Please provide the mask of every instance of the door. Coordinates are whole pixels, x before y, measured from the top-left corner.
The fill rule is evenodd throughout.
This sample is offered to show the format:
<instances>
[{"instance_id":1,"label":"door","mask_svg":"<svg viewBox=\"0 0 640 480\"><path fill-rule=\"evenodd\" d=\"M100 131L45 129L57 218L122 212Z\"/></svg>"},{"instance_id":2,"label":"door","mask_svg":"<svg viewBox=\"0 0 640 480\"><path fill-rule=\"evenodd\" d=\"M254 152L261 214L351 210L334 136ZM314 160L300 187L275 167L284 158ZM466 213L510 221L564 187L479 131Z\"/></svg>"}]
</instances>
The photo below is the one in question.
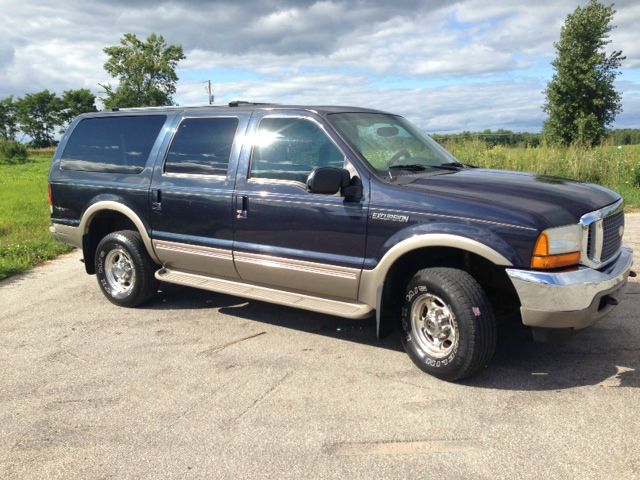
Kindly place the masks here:
<instances>
[{"instance_id":1,"label":"door","mask_svg":"<svg viewBox=\"0 0 640 480\"><path fill-rule=\"evenodd\" d=\"M256 112L253 117L237 172L234 225L234 261L239 275L244 281L340 299L356 299L361 271L364 262L368 190L366 181L362 198L350 201L339 195L324 195L308 193L305 180L313 168L321 166L343 167L349 169L353 178L361 175L348 160L340 147L340 140L326 130L319 119L300 113L288 113Z\"/></svg>"},{"instance_id":2,"label":"door","mask_svg":"<svg viewBox=\"0 0 640 480\"><path fill-rule=\"evenodd\" d=\"M237 131L243 133L248 123L249 115L241 113L233 116L213 115L209 114L181 118L172 137L167 139L168 147L161 167L155 169L150 196L153 244L157 255L164 265L177 270L214 275L219 277L234 278L238 276L233 264L232 247L233 188L236 161L241 147L241 140L235 141Z\"/></svg>"}]
</instances>

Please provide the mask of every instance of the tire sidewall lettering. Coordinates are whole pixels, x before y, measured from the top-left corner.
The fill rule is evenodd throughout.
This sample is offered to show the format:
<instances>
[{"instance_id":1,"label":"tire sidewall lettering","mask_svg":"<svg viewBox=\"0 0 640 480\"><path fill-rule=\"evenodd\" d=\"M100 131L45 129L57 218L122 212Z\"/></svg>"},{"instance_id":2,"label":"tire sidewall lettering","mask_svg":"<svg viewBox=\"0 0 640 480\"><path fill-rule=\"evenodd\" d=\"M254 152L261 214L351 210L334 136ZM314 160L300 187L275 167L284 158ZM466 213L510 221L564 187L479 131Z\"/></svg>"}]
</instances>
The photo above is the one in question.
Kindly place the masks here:
<instances>
[{"instance_id":1,"label":"tire sidewall lettering","mask_svg":"<svg viewBox=\"0 0 640 480\"><path fill-rule=\"evenodd\" d=\"M131 251L125 243L117 242L112 243L107 243L102 249L97 252L96 273L101 287L105 294L110 297L116 299L121 300L127 297L132 296L137 289L137 284L129 293L129 295L119 297L112 289L106 279L105 266L105 261L107 254L118 246L124 249L130 255L132 259L135 258ZM135 261L132 268L136 269Z\"/></svg>"},{"instance_id":2,"label":"tire sidewall lettering","mask_svg":"<svg viewBox=\"0 0 640 480\"><path fill-rule=\"evenodd\" d=\"M416 285L408 290L405 295L406 302L401 311L401 317L402 327L406 341L416 356L418 356L424 364L432 368L440 369L451 365L456 359L459 349L459 336L456 340L452 351L446 358L433 358L421 349L418 346L413 340L413 333L411 329L410 314L413 301L418 294L425 293L430 291L426 285ZM457 320L455 316L452 320L457 330L460 331ZM448 306L453 309L453 305Z\"/></svg>"}]
</instances>

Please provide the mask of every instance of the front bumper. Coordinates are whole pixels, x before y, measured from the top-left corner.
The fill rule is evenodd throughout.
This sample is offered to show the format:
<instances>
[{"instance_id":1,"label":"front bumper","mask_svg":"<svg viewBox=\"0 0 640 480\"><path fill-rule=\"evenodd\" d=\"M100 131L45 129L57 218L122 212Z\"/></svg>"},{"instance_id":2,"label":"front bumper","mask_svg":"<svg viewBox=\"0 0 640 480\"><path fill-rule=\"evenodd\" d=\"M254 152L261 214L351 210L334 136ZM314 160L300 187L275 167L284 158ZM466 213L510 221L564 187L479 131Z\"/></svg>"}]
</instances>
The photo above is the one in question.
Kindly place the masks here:
<instances>
[{"instance_id":1,"label":"front bumper","mask_svg":"<svg viewBox=\"0 0 640 480\"><path fill-rule=\"evenodd\" d=\"M520 299L522 322L527 326L543 328L566 328L581 329L591 325L612 311L622 297L633 262L632 250L624 245L616 261L601 270L583 267L567 272L546 272L511 269L506 270Z\"/></svg>"}]
</instances>

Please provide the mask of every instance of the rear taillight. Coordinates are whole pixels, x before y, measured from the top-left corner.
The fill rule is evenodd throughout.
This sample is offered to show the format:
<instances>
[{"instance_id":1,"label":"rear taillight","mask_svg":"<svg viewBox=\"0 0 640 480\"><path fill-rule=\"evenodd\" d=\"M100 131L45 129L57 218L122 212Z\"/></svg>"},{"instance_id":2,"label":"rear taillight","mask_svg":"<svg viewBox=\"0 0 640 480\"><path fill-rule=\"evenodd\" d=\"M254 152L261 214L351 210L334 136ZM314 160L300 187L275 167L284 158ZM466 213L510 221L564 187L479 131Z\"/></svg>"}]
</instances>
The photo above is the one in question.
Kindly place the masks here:
<instances>
[{"instance_id":1,"label":"rear taillight","mask_svg":"<svg viewBox=\"0 0 640 480\"><path fill-rule=\"evenodd\" d=\"M52 208L52 192L51 185L49 182L48 187L48 202L50 207Z\"/></svg>"}]
</instances>

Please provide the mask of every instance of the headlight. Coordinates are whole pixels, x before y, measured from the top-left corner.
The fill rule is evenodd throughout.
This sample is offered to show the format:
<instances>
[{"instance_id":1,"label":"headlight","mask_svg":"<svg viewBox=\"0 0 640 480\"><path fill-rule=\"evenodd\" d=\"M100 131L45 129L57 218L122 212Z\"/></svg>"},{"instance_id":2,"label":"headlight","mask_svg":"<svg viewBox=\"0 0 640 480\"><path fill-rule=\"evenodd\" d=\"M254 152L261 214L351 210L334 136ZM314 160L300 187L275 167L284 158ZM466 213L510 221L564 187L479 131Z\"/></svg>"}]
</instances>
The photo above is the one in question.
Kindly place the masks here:
<instances>
[{"instance_id":1,"label":"headlight","mask_svg":"<svg viewBox=\"0 0 640 480\"><path fill-rule=\"evenodd\" d=\"M531 267L538 269L551 269L569 266L576 265L580 262L582 246L582 230L579 224L548 229L542 232L535 245L531 262Z\"/></svg>"}]
</instances>

